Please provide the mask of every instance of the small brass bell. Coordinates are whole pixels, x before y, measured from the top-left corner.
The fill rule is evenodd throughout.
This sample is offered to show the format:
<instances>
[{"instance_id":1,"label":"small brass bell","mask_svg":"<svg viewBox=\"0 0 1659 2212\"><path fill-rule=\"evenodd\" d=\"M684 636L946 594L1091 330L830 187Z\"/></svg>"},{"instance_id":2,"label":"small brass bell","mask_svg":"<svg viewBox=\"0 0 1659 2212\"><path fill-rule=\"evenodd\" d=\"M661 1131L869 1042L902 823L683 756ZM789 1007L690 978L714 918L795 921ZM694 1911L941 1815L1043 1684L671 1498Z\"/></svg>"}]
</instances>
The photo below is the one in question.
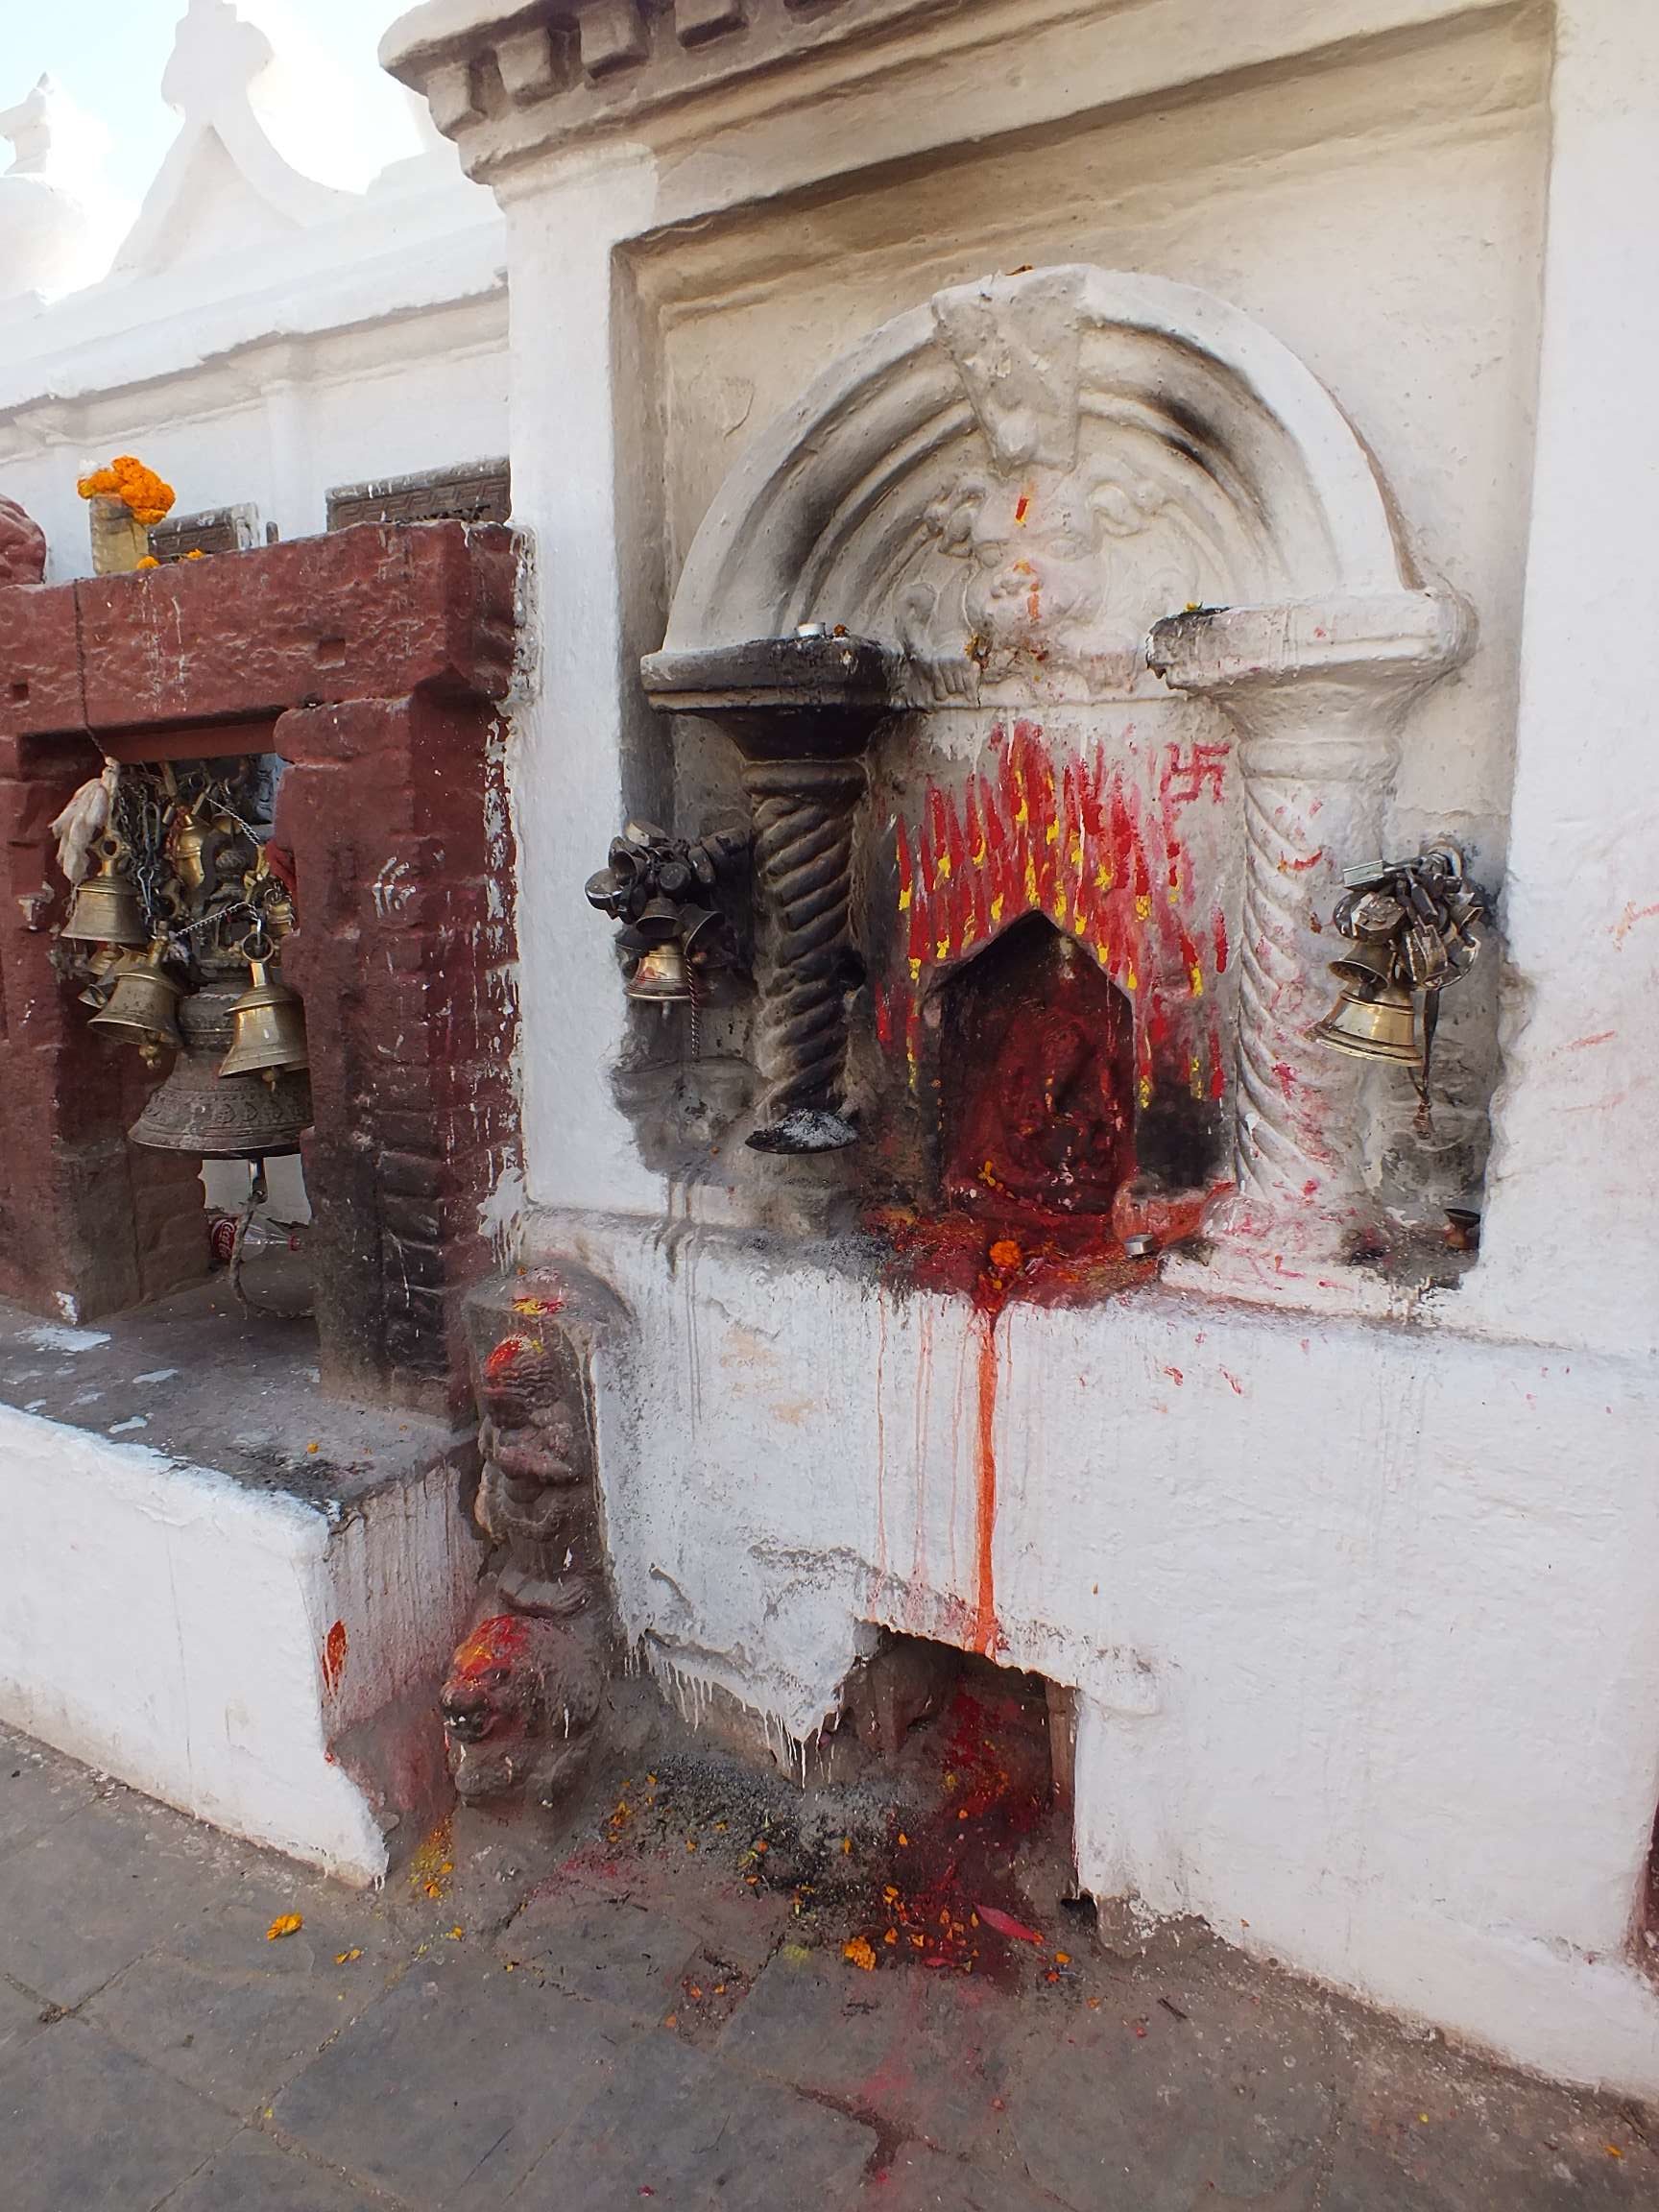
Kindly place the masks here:
<instances>
[{"instance_id":1,"label":"small brass bell","mask_svg":"<svg viewBox=\"0 0 1659 2212\"><path fill-rule=\"evenodd\" d=\"M1395 959L1392 946L1384 941L1360 939L1346 949L1342 956L1329 964L1330 970L1347 991L1361 998L1375 998L1395 979Z\"/></svg>"},{"instance_id":2,"label":"small brass bell","mask_svg":"<svg viewBox=\"0 0 1659 2212\"><path fill-rule=\"evenodd\" d=\"M232 1044L218 1070L221 1077L305 1070L309 1063L302 1009L298 996L278 980L270 980L264 960L251 960L251 985L236 1000L231 1010L233 1025Z\"/></svg>"},{"instance_id":3,"label":"small brass bell","mask_svg":"<svg viewBox=\"0 0 1659 2212\"><path fill-rule=\"evenodd\" d=\"M160 969L161 944L156 943L143 957L127 959L114 971L112 986L101 1010L92 1017L89 1026L117 1032L137 1040L147 1058L155 1058L159 1050L178 1050L182 1043L176 1013L183 993L181 985Z\"/></svg>"},{"instance_id":4,"label":"small brass bell","mask_svg":"<svg viewBox=\"0 0 1659 2212\"><path fill-rule=\"evenodd\" d=\"M98 873L76 886L69 914L60 931L60 938L75 942L142 948L150 943L150 931L145 926L137 896L130 878L121 870L122 849L115 839L108 837L99 840L100 863Z\"/></svg>"},{"instance_id":5,"label":"small brass bell","mask_svg":"<svg viewBox=\"0 0 1659 2212\"><path fill-rule=\"evenodd\" d=\"M625 996L634 1000L664 1004L690 1001L694 997L684 953L677 943L666 942L652 946L642 956L637 969L625 986Z\"/></svg>"},{"instance_id":6,"label":"small brass bell","mask_svg":"<svg viewBox=\"0 0 1659 2212\"><path fill-rule=\"evenodd\" d=\"M1352 959L1331 964L1344 983L1333 1012L1315 1025L1313 1034L1329 1046L1349 1054L1421 1067L1423 1054L1418 1036L1414 998L1409 988L1390 980L1363 989L1342 972L1358 965ZM1372 972L1365 970L1368 986Z\"/></svg>"}]
</instances>

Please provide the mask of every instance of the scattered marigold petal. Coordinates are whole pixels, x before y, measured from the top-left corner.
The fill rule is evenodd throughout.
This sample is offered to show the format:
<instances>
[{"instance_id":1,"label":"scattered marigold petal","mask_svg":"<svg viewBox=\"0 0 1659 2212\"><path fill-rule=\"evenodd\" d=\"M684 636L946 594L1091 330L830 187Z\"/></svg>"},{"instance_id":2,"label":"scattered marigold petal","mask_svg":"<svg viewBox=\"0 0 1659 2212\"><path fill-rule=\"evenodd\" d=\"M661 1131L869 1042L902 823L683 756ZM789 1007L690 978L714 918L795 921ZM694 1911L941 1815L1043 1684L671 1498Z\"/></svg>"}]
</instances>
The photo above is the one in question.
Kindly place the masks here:
<instances>
[{"instance_id":1,"label":"scattered marigold petal","mask_svg":"<svg viewBox=\"0 0 1659 2212\"><path fill-rule=\"evenodd\" d=\"M857 1968L863 1971L874 1971L877 1962L875 1949L866 1937L859 1936L852 1939L843 1946L843 1956Z\"/></svg>"},{"instance_id":2,"label":"scattered marigold petal","mask_svg":"<svg viewBox=\"0 0 1659 2212\"><path fill-rule=\"evenodd\" d=\"M337 1965L353 1961L361 1958L363 1954L361 1947L353 1947L335 1955L335 1961Z\"/></svg>"},{"instance_id":3,"label":"scattered marigold petal","mask_svg":"<svg viewBox=\"0 0 1659 2212\"><path fill-rule=\"evenodd\" d=\"M266 1932L266 1940L273 1941L286 1937L298 1932L302 1927L302 1915L296 1913L286 1913L276 1918Z\"/></svg>"}]
</instances>

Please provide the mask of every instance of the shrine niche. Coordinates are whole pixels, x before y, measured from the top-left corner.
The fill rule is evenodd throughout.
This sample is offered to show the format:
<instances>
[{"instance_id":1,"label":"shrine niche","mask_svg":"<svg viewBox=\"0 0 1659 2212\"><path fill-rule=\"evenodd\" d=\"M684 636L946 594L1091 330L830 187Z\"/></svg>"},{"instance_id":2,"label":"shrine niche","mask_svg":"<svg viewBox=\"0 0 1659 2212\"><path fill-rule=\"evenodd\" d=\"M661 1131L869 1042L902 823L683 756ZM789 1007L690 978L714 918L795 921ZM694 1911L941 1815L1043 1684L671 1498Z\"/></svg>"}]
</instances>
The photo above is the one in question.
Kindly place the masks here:
<instances>
[{"instance_id":1,"label":"shrine niche","mask_svg":"<svg viewBox=\"0 0 1659 2212\"><path fill-rule=\"evenodd\" d=\"M1343 868L1380 844L1401 722L1413 698L1468 650L1467 611L1415 574L1368 456L1329 395L1284 346L1219 299L1151 277L1060 266L952 288L871 334L837 360L732 469L688 552L661 649L643 663L651 704L681 717L681 774L701 793L743 786L755 806L757 942L753 1046L765 1085L749 1146L842 1152L839 1182L909 1211L980 1203L972 1178L997 1151L961 1037L992 1018L961 976L1008 932L1007 963L1039 960L1034 1005L1103 986L1087 1016L1053 1014L1046 1045L980 1037L1014 1087L1112 1077L1093 1131L1029 1137L1073 1183L1053 1214L1134 1229L1108 1182L1167 1223L1172 1210L1229 1239L1345 1257L1375 1246L1377 1207L1364 1185L1356 1072L1310 1035L1328 1001L1321 933ZM779 1040L792 1022L810 1041L819 1078L799 1145L778 1142Z\"/></svg>"},{"instance_id":2,"label":"shrine niche","mask_svg":"<svg viewBox=\"0 0 1659 2212\"><path fill-rule=\"evenodd\" d=\"M0 938L0 1292L58 1317L91 1318L138 1305L204 1276L211 1262L201 1160L301 1154L313 1219L304 1240L324 1385L332 1393L448 1410L468 1393L460 1299L493 1259L479 1210L517 1152L510 1069L516 1013L508 838L493 737L511 672L516 546L507 531L448 523L368 528L52 587L39 584L28 518L0 510L0 845L7 889Z\"/></svg>"},{"instance_id":3,"label":"shrine niche","mask_svg":"<svg viewBox=\"0 0 1659 2212\"><path fill-rule=\"evenodd\" d=\"M1043 919L1030 917L1017 925L946 985L940 1055L942 1200L1002 1226L1027 1222L1048 1233L1111 1215L1118 1194L1134 1173L1134 1070L1132 1022L1127 1001L1077 944Z\"/></svg>"}]
</instances>

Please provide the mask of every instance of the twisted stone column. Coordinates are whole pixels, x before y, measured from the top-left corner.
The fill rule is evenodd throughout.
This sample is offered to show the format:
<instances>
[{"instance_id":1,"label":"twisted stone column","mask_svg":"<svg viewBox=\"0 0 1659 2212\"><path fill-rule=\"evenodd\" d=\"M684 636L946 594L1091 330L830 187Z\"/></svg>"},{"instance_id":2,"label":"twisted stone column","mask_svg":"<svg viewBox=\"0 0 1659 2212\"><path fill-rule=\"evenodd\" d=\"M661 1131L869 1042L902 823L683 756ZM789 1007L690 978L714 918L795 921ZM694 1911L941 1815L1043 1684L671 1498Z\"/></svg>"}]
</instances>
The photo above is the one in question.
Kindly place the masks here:
<instances>
[{"instance_id":1,"label":"twisted stone column","mask_svg":"<svg viewBox=\"0 0 1659 2212\"><path fill-rule=\"evenodd\" d=\"M895 657L878 644L808 624L792 636L654 654L641 666L647 696L658 709L714 719L739 748L754 817L757 924L757 1062L765 1089L758 1118L746 1142L758 1151L793 1154L829 1151L855 1142L857 1132L846 1116L843 1086L848 1044L847 997L854 952L850 902L854 819L865 783L862 751L901 692Z\"/></svg>"},{"instance_id":2,"label":"twisted stone column","mask_svg":"<svg viewBox=\"0 0 1659 2212\"><path fill-rule=\"evenodd\" d=\"M761 902L757 970L759 1003L757 1058L766 1088L758 1125L748 1141L757 1149L821 1149L854 1139L841 1109L848 1039L845 1005L852 943L850 904L854 816L866 781L861 761L751 761L743 771L754 812L756 871Z\"/></svg>"},{"instance_id":3,"label":"twisted stone column","mask_svg":"<svg viewBox=\"0 0 1659 2212\"><path fill-rule=\"evenodd\" d=\"M1329 926L1345 867L1380 857L1403 720L1417 695L1465 656L1472 632L1467 611L1451 595L1425 592L1182 615L1157 624L1148 642L1148 661L1173 689L1214 700L1239 731L1246 855L1238 1010L1236 1194L1206 1225L1220 1238L1269 1250L1276 1284L1286 1259L1321 1262L1364 1256L1385 1225L1362 1176L1360 1063L1321 1044L1311 1032L1333 999L1328 962L1341 950Z\"/></svg>"}]
</instances>

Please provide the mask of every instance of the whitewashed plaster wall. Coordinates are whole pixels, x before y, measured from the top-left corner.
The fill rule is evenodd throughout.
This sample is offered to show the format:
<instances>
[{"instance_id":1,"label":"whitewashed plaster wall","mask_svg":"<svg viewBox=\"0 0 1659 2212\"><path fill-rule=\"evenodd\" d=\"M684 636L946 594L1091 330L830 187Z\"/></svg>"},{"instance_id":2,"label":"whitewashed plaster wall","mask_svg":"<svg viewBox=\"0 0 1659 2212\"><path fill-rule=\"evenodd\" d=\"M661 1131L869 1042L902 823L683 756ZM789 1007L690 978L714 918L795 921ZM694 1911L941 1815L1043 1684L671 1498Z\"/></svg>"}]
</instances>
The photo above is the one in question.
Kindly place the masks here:
<instances>
[{"instance_id":1,"label":"whitewashed plaster wall","mask_svg":"<svg viewBox=\"0 0 1659 2212\"><path fill-rule=\"evenodd\" d=\"M377 1880L387 1868L387 1843L374 1807L330 1748L357 1721L369 1722L413 1685L430 1683L461 1627L476 1573L476 1551L456 1511L453 1466L442 1459L421 1479L392 1485L347 1517L135 1446L0 1407L0 1496L21 1537L0 1556L0 1707L9 1721L139 1789L243 1837L307 1860L358 1885ZM342 1623L344 1663L331 1673L323 1658L334 1624Z\"/></svg>"},{"instance_id":2,"label":"whitewashed plaster wall","mask_svg":"<svg viewBox=\"0 0 1659 2212\"><path fill-rule=\"evenodd\" d=\"M47 533L51 580L90 571L87 521L75 478L120 451L134 451L175 485L180 514L247 501L286 539L323 530L329 487L498 456L508 448L504 225L491 196L462 177L453 153L424 125L424 144L357 190L297 168L282 148L319 166L331 142L318 127L338 88L287 70L242 0L194 0L181 19L162 87L180 116L179 132L106 278L60 297L0 297L0 490L28 509ZM7 250L0 244L0 296L7 290Z\"/></svg>"},{"instance_id":3,"label":"whitewashed plaster wall","mask_svg":"<svg viewBox=\"0 0 1659 2212\"><path fill-rule=\"evenodd\" d=\"M421 8L382 50L432 97L508 208L514 308L513 456L519 516L536 533L539 681L513 739L525 972L522 1009L530 1254L572 1257L616 1285L638 1327L598 1381L608 1532L629 1631L690 1702L718 1684L799 1741L823 1719L868 1621L955 1639L972 1603L981 1390L994 1401L995 1583L1007 1657L1080 1692L1077 1856L1090 1887L1208 1916L1230 1937L1566 2077L1659 2093L1659 1999L1631 1948L1659 1781L1659 1604L1650 1583L1658 1294L1651 1002L1659 828L1645 798L1651 685L1641 654L1608 651L1599 594L1659 585L1646 508L1659 429L1614 396L1642 388L1659 317L1659 253L1635 183L1659 121L1659 23L1615 0L1457 7L1445 0L1273 0L1245 12L1164 0L1131 11L984 1L857 56L856 32L701 110L620 108L586 146L544 129L520 43L522 99L473 110L422 47L504 15L493 0ZM643 1166L609 1081L632 1046L613 952L580 896L626 805L666 802L666 748L629 674L660 639L678 562L734 453L834 352L946 280L1048 259L1089 259L1202 283L1253 313L1324 378L1376 454L1414 552L1474 600L1482 642L1407 731L1397 827L1462 830L1510 886L1505 1081L1482 1261L1464 1286L1386 1324L1267 1311L1168 1289L1070 1313L1013 1308L993 1332L961 1302L894 1296L846 1250L718 1228L720 1190L669 1185Z\"/></svg>"}]
</instances>

